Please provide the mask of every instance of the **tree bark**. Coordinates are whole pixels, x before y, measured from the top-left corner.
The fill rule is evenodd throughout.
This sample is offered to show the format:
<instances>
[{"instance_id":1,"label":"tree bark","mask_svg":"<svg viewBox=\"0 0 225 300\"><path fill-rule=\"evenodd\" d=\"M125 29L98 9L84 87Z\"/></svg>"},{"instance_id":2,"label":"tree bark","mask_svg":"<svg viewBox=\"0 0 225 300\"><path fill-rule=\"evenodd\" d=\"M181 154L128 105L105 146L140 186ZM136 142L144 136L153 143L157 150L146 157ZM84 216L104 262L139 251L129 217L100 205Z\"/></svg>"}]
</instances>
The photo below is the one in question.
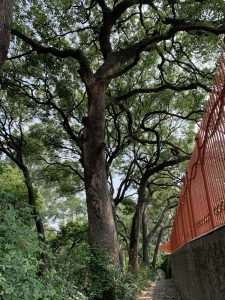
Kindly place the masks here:
<instances>
[{"instance_id":1,"label":"tree bark","mask_svg":"<svg viewBox=\"0 0 225 300\"><path fill-rule=\"evenodd\" d=\"M28 194L28 198L29 204L32 208L32 213L35 221L37 233L38 233L38 237L40 241L45 242L45 236L43 224L40 216L38 212L37 207L36 199L34 189L32 184L31 179L29 172L29 171L26 166L22 166L22 169L25 180L25 184L27 188Z\"/></svg>"},{"instance_id":2,"label":"tree bark","mask_svg":"<svg viewBox=\"0 0 225 300\"><path fill-rule=\"evenodd\" d=\"M91 247L98 248L113 258L114 262L118 264L119 260L118 257L117 236L116 227L113 213L112 198L109 192L107 180L105 150L105 83L98 83L94 82L87 87L88 99L88 112L87 123L84 130L84 167L85 185L89 226L89 242Z\"/></svg>"},{"instance_id":3,"label":"tree bark","mask_svg":"<svg viewBox=\"0 0 225 300\"><path fill-rule=\"evenodd\" d=\"M0 69L1 69L4 63L7 56L10 39L10 26L12 14L12 10L14 2L13 0L0 0Z\"/></svg>"},{"instance_id":4,"label":"tree bark","mask_svg":"<svg viewBox=\"0 0 225 300\"><path fill-rule=\"evenodd\" d=\"M123 274L124 270L124 259L122 250L120 250L119 253L119 259L120 265L120 269Z\"/></svg>"},{"instance_id":5,"label":"tree bark","mask_svg":"<svg viewBox=\"0 0 225 300\"><path fill-rule=\"evenodd\" d=\"M27 188L29 205L31 206L32 210L32 214L35 222L37 234L38 234L38 238L42 243L46 243L44 228L43 223L37 208L36 198L30 174L28 169L25 165L21 165L20 167L23 173L24 178L25 180L25 184ZM41 274L46 270L50 270L51 266L49 258L47 254L43 253L41 256L41 258L43 262L43 268L41 268L40 273Z\"/></svg>"},{"instance_id":6,"label":"tree bark","mask_svg":"<svg viewBox=\"0 0 225 300\"><path fill-rule=\"evenodd\" d=\"M147 234L148 236L147 231L146 214L146 210L147 206L145 205L143 212L142 221L142 242L143 258L143 263L147 265L149 265L149 256L148 247L149 243L148 245Z\"/></svg>"},{"instance_id":7,"label":"tree bark","mask_svg":"<svg viewBox=\"0 0 225 300\"><path fill-rule=\"evenodd\" d=\"M155 225L152 230L148 233L147 232L147 228L145 220L145 211L144 209L143 216L142 225L143 227L143 262L147 264L149 267L149 260L148 251L150 242L153 237L158 229L161 225L164 219L165 215L168 211L169 210L176 207L176 204L172 204L168 203L168 205L162 210L161 214L158 219ZM143 223L144 221L145 223L144 225ZM145 208L147 207L146 205Z\"/></svg>"},{"instance_id":8,"label":"tree bark","mask_svg":"<svg viewBox=\"0 0 225 300\"><path fill-rule=\"evenodd\" d=\"M136 206L136 210L134 215L132 219L132 222L130 234L130 239L129 260L129 268L132 273L137 273L138 269L138 250L140 231L140 227L142 219L142 217L145 205L145 195L146 181L145 181L140 184L140 186L138 192L138 202Z\"/></svg>"},{"instance_id":9,"label":"tree bark","mask_svg":"<svg viewBox=\"0 0 225 300\"><path fill-rule=\"evenodd\" d=\"M87 206L88 216L88 229L89 245L94 249L92 250L98 249L103 255L107 255L118 268L119 266L119 253L117 243L117 234L112 203L112 197L108 188L106 167L105 148L105 83L101 82L95 82L94 79L92 83L86 84L88 97L88 112L87 121L84 130L84 170L85 186ZM95 298L95 300L115 300L115 292L113 288L110 289L106 289L100 297ZM99 271L99 276L102 276L100 269Z\"/></svg>"},{"instance_id":10,"label":"tree bark","mask_svg":"<svg viewBox=\"0 0 225 300\"><path fill-rule=\"evenodd\" d=\"M151 265L154 270L156 266L157 254L158 256L159 245L160 245L163 233L165 230L172 227L169 223L167 226L163 227L161 227L161 228L156 241L154 253Z\"/></svg>"},{"instance_id":11,"label":"tree bark","mask_svg":"<svg viewBox=\"0 0 225 300\"><path fill-rule=\"evenodd\" d=\"M153 257L151 265L153 270L155 270L156 266L156 264L158 252L159 247L161 240L164 229L165 228L161 228L160 232L159 233L156 241L155 246Z\"/></svg>"}]
</instances>

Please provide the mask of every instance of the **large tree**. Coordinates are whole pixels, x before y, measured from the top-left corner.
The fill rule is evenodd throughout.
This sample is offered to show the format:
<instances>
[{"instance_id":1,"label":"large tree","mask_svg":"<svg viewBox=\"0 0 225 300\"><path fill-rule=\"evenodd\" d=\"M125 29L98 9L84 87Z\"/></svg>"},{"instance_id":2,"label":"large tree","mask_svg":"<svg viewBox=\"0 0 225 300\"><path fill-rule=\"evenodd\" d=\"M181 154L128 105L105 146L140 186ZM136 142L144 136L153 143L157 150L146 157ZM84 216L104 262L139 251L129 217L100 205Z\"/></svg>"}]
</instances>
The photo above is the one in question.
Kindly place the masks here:
<instances>
[{"instance_id":1,"label":"large tree","mask_svg":"<svg viewBox=\"0 0 225 300\"><path fill-rule=\"evenodd\" d=\"M209 60L209 48L215 53L218 49L218 36L225 32L225 26L223 13L224 5L219 1L212 2L187 1L178 3L161 1L127 1L79 1L55 2L38 0L40 1L24 1L23 5L17 4L12 32L14 39L10 59L12 63L11 68L17 71L16 75L11 72L11 82L20 86L21 92L44 107L48 106L54 113L49 114L50 118L60 114L62 125L79 151L84 169L84 177L88 212L90 245L104 249L117 261L118 254L116 228L112 200L107 181L108 177L106 155L106 118L112 108L118 113L121 109L126 113L128 107L133 114L134 107L155 97L159 102L164 100L163 91L171 90L167 97L173 97L176 93L183 92L183 100L192 94L194 101L202 97L201 90L209 91L207 85L212 78L211 71L205 62ZM124 143L125 147L130 144L130 139L138 141L137 137L130 127L128 127L129 136ZM156 148L158 144L153 133L151 139ZM114 157L119 154L118 147L114 152ZM193 91L193 93L187 97L187 91ZM80 127L81 118L83 123ZM115 122L116 131L118 126Z\"/></svg>"}]
</instances>

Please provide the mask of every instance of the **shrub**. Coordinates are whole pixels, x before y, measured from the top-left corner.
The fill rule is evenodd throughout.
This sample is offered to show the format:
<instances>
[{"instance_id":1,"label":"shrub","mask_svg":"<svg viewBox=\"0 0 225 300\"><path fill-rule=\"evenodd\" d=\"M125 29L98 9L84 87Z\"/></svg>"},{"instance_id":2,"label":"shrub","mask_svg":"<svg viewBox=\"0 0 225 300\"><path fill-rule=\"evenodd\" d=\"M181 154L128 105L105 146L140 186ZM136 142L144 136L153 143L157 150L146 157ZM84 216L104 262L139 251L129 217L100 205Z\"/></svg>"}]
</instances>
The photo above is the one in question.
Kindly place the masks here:
<instances>
[{"instance_id":1,"label":"shrub","mask_svg":"<svg viewBox=\"0 0 225 300\"><path fill-rule=\"evenodd\" d=\"M42 246L38 240L37 235L24 221L21 217L21 211L12 210L8 210L0 213L0 294L4 300L62 300L66 299L81 300L87 299L78 290L75 286L67 284L65 281L58 277L56 273L48 274L46 273L43 277L37 276L42 265L42 262L40 258L44 251ZM26 213L29 219L30 218L29 209L25 209L23 212L23 217Z\"/></svg>"}]
</instances>

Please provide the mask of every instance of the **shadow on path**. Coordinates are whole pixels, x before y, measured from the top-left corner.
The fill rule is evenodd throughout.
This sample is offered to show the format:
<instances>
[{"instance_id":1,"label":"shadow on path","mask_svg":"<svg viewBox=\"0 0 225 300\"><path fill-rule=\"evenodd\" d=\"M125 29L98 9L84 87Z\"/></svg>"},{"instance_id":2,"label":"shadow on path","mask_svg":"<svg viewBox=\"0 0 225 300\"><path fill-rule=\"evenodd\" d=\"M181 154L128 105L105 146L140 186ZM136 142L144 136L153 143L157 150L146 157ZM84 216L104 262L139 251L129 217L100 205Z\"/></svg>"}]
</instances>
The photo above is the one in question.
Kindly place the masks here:
<instances>
[{"instance_id":1,"label":"shadow on path","mask_svg":"<svg viewBox=\"0 0 225 300\"><path fill-rule=\"evenodd\" d=\"M153 291L153 293L152 300L182 300L182 299L173 281L174 280L161 280L157 282Z\"/></svg>"},{"instance_id":2,"label":"shadow on path","mask_svg":"<svg viewBox=\"0 0 225 300\"><path fill-rule=\"evenodd\" d=\"M155 283L151 283L151 285L149 288L149 290L143 291L138 299L139 300L182 300L182 299L177 289L174 284L173 280L161 280Z\"/></svg>"}]
</instances>

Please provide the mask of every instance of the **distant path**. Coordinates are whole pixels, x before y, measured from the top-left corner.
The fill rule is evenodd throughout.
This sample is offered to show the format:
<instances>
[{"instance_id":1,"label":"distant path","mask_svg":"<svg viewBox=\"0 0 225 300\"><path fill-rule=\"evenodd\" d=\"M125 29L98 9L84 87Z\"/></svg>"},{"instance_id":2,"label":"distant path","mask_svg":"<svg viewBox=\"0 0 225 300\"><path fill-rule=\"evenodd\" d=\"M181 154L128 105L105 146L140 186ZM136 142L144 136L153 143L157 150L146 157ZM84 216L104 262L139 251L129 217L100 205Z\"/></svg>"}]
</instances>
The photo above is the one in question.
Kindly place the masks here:
<instances>
[{"instance_id":1,"label":"distant path","mask_svg":"<svg viewBox=\"0 0 225 300\"><path fill-rule=\"evenodd\" d=\"M182 300L182 299L174 284L175 283L171 280L159 280L161 281L151 283L151 285L149 289L145 291L143 291L138 299L139 300Z\"/></svg>"}]
</instances>

